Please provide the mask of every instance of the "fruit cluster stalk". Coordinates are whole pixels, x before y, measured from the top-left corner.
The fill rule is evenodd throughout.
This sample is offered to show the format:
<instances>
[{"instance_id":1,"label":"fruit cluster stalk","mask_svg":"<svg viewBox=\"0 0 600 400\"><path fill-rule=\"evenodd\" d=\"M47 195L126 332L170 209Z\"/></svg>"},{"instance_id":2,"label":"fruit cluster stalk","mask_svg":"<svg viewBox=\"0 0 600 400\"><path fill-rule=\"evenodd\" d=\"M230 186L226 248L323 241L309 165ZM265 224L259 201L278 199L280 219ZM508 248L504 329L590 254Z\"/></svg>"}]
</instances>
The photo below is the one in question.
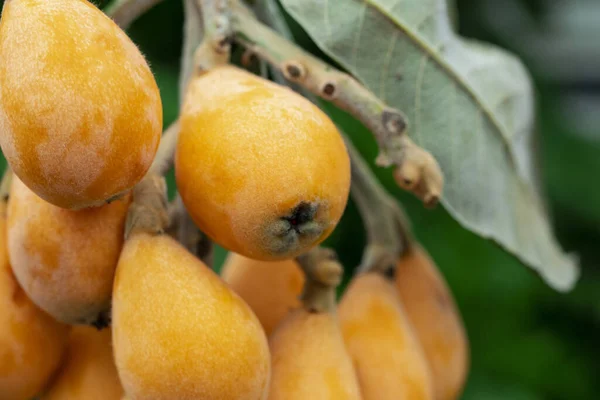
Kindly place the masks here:
<instances>
[{"instance_id":1,"label":"fruit cluster stalk","mask_svg":"<svg viewBox=\"0 0 600 400\"><path fill-rule=\"evenodd\" d=\"M394 265L400 255L410 250L414 240L409 221L395 199L388 194L350 140L345 135L346 143L351 161L351 171L352 175L351 194L361 216L367 235L368 244L365 249L359 270L364 271L378 269L387 270L390 265Z\"/></svg>"}]
</instances>

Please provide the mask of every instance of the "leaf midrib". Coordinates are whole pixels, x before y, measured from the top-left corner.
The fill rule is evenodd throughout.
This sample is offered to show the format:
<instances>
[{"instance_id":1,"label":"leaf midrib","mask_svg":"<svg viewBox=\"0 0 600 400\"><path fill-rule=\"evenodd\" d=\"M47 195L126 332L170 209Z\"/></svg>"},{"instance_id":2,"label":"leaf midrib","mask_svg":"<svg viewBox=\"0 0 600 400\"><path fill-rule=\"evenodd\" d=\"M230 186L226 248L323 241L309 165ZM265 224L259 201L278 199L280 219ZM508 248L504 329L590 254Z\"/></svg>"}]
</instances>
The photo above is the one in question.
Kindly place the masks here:
<instances>
[{"instance_id":1,"label":"leaf midrib","mask_svg":"<svg viewBox=\"0 0 600 400\"><path fill-rule=\"evenodd\" d=\"M516 161L509 142L507 138L508 134L502 127L502 126L491 110L484 104L469 83L464 80L462 76L456 73L429 45L429 44L417 36L412 34L412 31L384 9L372 0L361 0L367 5L377 10L382 15L391 21L414 43L445 71L448 76L468 94L499 133L510 160L516 169Z\"/></svg>"}]
</instances>

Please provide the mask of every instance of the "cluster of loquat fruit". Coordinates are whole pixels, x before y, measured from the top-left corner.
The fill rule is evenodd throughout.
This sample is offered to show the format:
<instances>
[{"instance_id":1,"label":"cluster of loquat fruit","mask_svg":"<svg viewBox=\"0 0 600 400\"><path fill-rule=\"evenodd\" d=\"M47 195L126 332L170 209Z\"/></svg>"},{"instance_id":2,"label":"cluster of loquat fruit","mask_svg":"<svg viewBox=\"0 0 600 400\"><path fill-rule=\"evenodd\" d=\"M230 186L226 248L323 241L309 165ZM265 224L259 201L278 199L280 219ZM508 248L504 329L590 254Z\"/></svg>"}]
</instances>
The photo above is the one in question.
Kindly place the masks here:
<instances>
[{"instance_id":1,"label":"cluster of loquat fruit","mask_svg":"<svg viewBox=\"0 0 600 400\"><path fill-rule=\"evenodd\" d=\"M181 110L175 160L176 183L179 194L193 221L210 239L231 251L220 276L172 237L142 225L126 230L137 195L133 190L150 172L161 141L162 103L151 71L140 51L111 19L86 0L6 0L0 22L0 145L11 169L4 176L0 216L0 400L101 400L221 399L226 400L458 399L468 370L468 344L459 314L445 282L424 249L415 244L398 261L392 272L364 271L354 277L338 305L334 295L343 270L333 257L306 259L335 228L346 206L350 185L350 161L344 142L332 121L311 102L291 90L232 66L221 66L192 78Z\"/></svg>"}]
</instances>

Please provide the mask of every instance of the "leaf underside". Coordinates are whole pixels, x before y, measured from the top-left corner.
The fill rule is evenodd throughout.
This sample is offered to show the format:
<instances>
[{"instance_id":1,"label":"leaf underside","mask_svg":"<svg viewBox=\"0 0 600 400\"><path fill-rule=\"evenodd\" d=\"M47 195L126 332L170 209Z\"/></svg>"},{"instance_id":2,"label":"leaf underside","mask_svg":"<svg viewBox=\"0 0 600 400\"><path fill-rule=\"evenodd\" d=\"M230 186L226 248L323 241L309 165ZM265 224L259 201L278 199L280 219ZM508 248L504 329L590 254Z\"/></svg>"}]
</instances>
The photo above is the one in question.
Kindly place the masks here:
<instances>
[{"instance_id":1,"label":"leaf underside","mask_svg":"<svg viewBox=\"0 0 600 400\"><path fill-rule=\"evenodd\" d=\"M576 257L564 253L554 237L551 224L540 195L534 156L534 105L531 79L518 58L498 48L459 37L452 29L446 0L280 0L286 11L301 25L320 48L359 80L386 103L403 111L409 120L409 134L416 142L434 155L443 169L446 184L442 203L454 218L466 228L483 237L492 239L539 273L548 284L557 290L566 291L573 287L579 275Z\"/></svg>"}]
</instances>

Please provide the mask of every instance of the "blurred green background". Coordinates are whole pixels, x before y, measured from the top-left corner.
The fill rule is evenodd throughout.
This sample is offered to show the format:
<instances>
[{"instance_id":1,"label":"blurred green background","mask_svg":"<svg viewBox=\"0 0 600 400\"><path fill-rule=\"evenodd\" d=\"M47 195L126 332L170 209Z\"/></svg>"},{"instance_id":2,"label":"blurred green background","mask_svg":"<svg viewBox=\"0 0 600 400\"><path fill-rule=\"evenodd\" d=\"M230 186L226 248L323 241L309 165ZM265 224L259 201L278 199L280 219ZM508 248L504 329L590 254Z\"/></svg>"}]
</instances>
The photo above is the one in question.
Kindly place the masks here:
<instances>
[{"instance_id":1,"label":"blurred green background","mask_svg":"<svg viewBox=\"0 0 600 400\"><path fill-rule=\"evenodd\" d=\"M566 250L580 254L583 275L573 292L560 294L550 289L532 272L494 244L464 230L440 207L432 211L425 210L415 198L402 192L393 183L390 170L376 169L378 177L406 208L418 237L437 262L453 291L465 321L471 344L472 360L470 375L463 399L474 400L510 399L515 400L559 399L571 400L600 398L600 217L600 58L600 0L456 0L460 32L464 35L495 43L516 53L524 60L534 77L538 92L538 126L544 185L558 237ZM175 119L178 107L178 75L182 42L183 7L181 0L167 0L135 23L128 32L148 58L161 90L164 104L165 126ZM350 277L353 269L360 259L365 237L355 206L350 202L343 219L327 244L336 247ZM342 112L332 110L333 118L352 133L352 137L370 163L375 159L376 147L369 133ZM314 51L316 47L296 28L302 45ZM226 253L219 248L216 259L219 266ZM102 7L107 1L96 1Z\"/></svg>"}]
</instances>

